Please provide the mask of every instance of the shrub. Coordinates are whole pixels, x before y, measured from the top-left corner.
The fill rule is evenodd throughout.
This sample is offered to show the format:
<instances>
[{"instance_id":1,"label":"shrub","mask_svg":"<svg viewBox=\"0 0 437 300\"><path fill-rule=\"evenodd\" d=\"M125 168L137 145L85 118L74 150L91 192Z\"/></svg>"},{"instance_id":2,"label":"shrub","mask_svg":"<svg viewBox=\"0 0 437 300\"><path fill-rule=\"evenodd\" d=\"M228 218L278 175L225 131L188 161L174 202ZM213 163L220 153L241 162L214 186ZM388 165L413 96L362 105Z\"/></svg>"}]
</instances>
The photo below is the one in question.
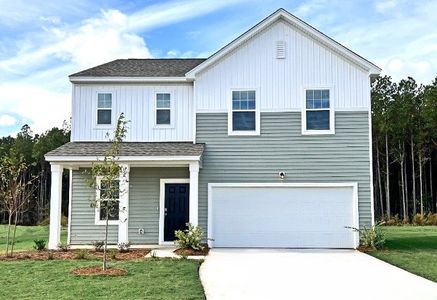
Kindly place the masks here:
<instances>
[{"instance_id":1,"label":"shrub","mask_svg":"<svg viewBox=\"0 0 437 300\"><path fill-rule=\"evenodd\" d=\"M46 241L43 239L36 239L35 241L34 239L34 244L33 248L39 251L41 251L45 249L46 247Z\"/></svg>"},{"instance_id":2,"label":"shrub","mask_svg":"<svg viewBox=\"0 0 437 300\"><path fill-rule=\"evenodd\" d=\"M417 215L414 215L412 219L412 223L413 225L417 225L421 226L425 225L425 220L426 220L425 216L420 214L415 214Z\"/></svg>"},{"instance_id":3,"label":"shrub","mask_svg":"<svg viewBox=\"0 0 437 300\"><path fill-rule=\"evenodd\" d=\"M70 249L70 245L62 243L59 243L58 246L59 250L65 252L66 252Z\"/></svg>"},{"instance_id":4,"label":"shrub","mask_svg":"<svg viewBox=\"0 0 437 300\"><path fill-rule=\"evenodd\" d=\"M53 260L54 259L54 255L52 251L49 251L47 256L47 260Z\"/></svg>"},{"instance_id":5,"label":"shrub","mask_svg":"<svg viewBox=\"0 0 437 300\"><path fill-rule=\"evenodd\" d=\"M130 243L128 242L126 243L118 243L118 249L120 253L130 252L129 251L130 247Z\"/></svg>"},{"instance_id":6,"label":"shrub","mask_svg":"<svg viewBox=\"0 0 437 300\"><path fill-rule=\"evenodd\" d=\"M96 252L101 252L103 251L104 243L106 242L102 241L94 241L93 244L94 248Z\"/></svg>"},{"instance_id":7,"label":"shrub","mask_svg":"<svg viewBox=\"0 0 437 300\"><path fill-rule=\"evenodd\" d=\"M434 214L430 212L426 215L425 221L425 225L437 225L437 213Z\"/></svg>"},{"instance_id":8,"label":"shrub","mask_svg":"<svg viewBox=\"0 0 437 300\"><path fill-rule=\"evenodd\" d=\"M68 226L68 217L67 217L63 215L61 217L61 226L65 227ZM43 226L46 226L50 224L50 218L48 217L44 219L37 225Z\"/></svg>"},{"instance_id":9,"label":"shrub","mask_svg":"<svg viewBox=\"0 0 437 300\"><path fill-rule=\"evenodd\" d=\"M182 231L183 230L179 230L175 231L175 235L177 239L175 242L178 246L185 248L190 248L194 250L202 250L203 248L202 242L203 238L203 233L202 229L198 226L194 226L190 223L187 223L187 229Z\"/></svg>"},{"instance_id":10,"label":"shrub","mask_svg":"<svg viewBox=\"0 0 437 300\"><path fill-rule=\"evenodd\" d=\"M352 227L347 227L349 228L360 233L360 246L364 247L365 248L376 250L381 249L383 248L386 240L385 237L382 232L380 227L382 223L378 223L376 224L370 228L363 227L363 229L360 229Z\"/></svg>"},{"instance_id":11,"label":"shrub","mask_svg":"<svg viewBox=\"0 0 437 300\"><path fill-rule=\"evenodd\" d=\"M88 257L88 251L84 250L86 249L82 249L78 251L75 256L75 259L87 259Z\"/></svg>"},{"instance_id":12,"label":"shrub","mask_svg":"<svg viewBox=\"0 0 437 300\"><path fill-rule=\"evenodd\" d=\"M108 254L109 254L109 258L112 260L116 260L117 258L117 251L113 250L110 250Z\"/></svg>"}]
</instances>

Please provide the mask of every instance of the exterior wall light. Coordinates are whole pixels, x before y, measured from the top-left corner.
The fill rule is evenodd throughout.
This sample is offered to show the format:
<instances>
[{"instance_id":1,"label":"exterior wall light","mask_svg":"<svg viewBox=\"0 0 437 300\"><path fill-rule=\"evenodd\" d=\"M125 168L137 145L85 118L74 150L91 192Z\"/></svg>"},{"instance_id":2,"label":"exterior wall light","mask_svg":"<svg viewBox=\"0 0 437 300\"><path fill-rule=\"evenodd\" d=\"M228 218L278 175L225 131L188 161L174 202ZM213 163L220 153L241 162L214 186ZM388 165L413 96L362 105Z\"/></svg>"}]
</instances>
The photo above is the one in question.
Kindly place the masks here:
<instances>
[{"instance_id":1,"label":"exterior wall light","mask_svg":"<svg viewBox=\"0 0 437 300\"><path fill-rule=\"evenodd\" d=\"M278 174L280 179L282 180L285 179L286 173L284 171L280 171L282 172L278 172L280 173Z\"/></svg>"}]
</instances>

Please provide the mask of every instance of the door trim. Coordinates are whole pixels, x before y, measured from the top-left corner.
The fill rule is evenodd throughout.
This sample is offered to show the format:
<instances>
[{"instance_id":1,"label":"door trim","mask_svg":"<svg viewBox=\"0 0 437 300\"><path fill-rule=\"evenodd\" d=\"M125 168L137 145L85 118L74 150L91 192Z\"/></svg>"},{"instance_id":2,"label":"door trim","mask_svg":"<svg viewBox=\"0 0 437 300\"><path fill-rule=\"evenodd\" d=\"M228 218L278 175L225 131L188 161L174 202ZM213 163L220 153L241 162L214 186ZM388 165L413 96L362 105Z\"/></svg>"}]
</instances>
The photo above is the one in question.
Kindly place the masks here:
<instances>
[{"instance_id":1,"label":"door trim","mask_svg":"<svg viewBox=\"0 0 437 300\"><path fill-rule=\"evenodd\" d=\"M353 227L359 228L359 220L358 197L358 182L342 182L320 183L315 183L311 182L305 183L282 183L208 183L208 235L207 233L208 241L208 245L210 248L214 248L213 235L212 237L213 229L213 187L227 187L231 188L248 187L261 187L288 188L292 187L301 188L309 188L313 187L316 188L343 187L347 187L352 188L353 213ZM355 248L359 247L359 233L355 231L353 234Z\"/></svg>"},{"instance_id":2,"label":"door trim","mask_svg":"<svg viewBox=\"0 0 437 300\"><path fill-rule=\"evenodd\" d=\"M188 178L171 178L165 179L161 178L160 181L160 189L159 210L159 245L171 245L174 243L172 242L165 242L164 239L164 219L165 193L165 184L170 183L176 183L174 184L181 183L190 183L190 179Z\"/></svg>"}]
</instances>

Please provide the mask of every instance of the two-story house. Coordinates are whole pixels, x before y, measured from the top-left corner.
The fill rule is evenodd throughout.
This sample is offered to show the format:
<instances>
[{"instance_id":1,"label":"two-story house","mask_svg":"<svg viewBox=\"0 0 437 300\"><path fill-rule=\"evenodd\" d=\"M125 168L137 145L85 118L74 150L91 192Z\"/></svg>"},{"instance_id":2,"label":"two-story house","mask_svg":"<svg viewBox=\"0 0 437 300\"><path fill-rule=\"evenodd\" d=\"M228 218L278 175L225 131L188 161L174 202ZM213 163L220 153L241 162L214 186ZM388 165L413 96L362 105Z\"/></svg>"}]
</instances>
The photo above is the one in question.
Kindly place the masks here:
<instances>
[{"instance_id":1,"label":"two-story house","mask_svg":"<svg viewBox=\"0 0 437 300\"><path fill-rule=\"evenodd\" d=\"M245 247L356 248L359 235L346 226L360 227L373 225L373 205L371 153L370 80L382 71L378 67L284 10L280 9L206 59L119 59L72 75L72 123L71 142L47 154L46 158L51 164L52 179L49 248L56 248L60 237L62 172L70 172L70 187L68 241L72 246L89 245L96 240L102 240L102 214L100 208L90 208L90 198L96 197L96 191L87 185L86 169L104 154L108 146L107 133L114 130L117 117L123 112L131 123L118 161L130 172L119 184L127 191L120 198L120 215L110 220L109 243L128 242L135 246L161 245L174 241L174 230L184 228L186 222L201 226L208 235L210 247Z\"/></svg>"}]
</instances>

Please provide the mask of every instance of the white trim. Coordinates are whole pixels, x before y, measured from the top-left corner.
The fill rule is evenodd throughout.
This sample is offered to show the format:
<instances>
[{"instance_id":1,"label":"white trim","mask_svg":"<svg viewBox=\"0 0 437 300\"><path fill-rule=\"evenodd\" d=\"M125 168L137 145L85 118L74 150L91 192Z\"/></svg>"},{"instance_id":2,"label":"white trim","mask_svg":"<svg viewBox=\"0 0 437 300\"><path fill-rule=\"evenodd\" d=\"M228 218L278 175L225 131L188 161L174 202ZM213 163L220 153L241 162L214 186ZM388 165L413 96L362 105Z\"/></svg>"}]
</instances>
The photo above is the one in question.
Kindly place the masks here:
<instances>
[{"instance_id":1,"label":"white trim","mask_svg":"<svg viewBox=\"0 0 437 300\"><path fill-rule=\"evenodd\" d=\"M370 179L370 184L371 214L371 225L373 226L375 223L374 198L374 194L373 173L373 153L372 132L372 120L371 109L368 113L369 131L369 157ZM368 89L368 94L369 104L371 101L371 89ZM370 85L370 79L369 77L369 87Z\"/></svg>"},{"instance_id":2,"label":"white trim","mask_svg":"<svg viewBox=\"0 0 437 300\"><path fill-rule=\"evenodd\" d=\"M320 42L365 70L369 72L369 75L378 75L382 70L378 67L332 39L283 9L279 9L230 43L228 44L212 55L206 60L185 74L188 79L195 79L196 74L214 64L229 53L238 48L242 44L278 20L283 19L308 35L316 41Z\"/></svg>"},{"instance_id":3,"label":"white trim","mask_svg":"<svg viewBox=\"0 0 437 300\"><path fill-rule=\"evenodd\" d=\"M197 117L196 113L197 113L196 109L197 103L196 94L197 96L196 89L196 81L194 81L193 84L193 89L192 96L193 94L191 106L192 106L192 140L194 145L196 143L197 127Z\"/></svg>"},{"instance_id":4,"label":"white trim","mask_svg":"<svg viewBox=\"0 0 437 300\"><path fill-rule=\"evenodd\" d=\"M51 164L51 181L50 204L50 216L49 235L49 239L48 248L51 250L58 249L60 241L61 231L61 223L62 191L62 183L63 165L59 164Z\"/></svg>"},{"instance_id":5,"label":"white trim","mask_svg":"<svg viewBox=\"0 0 437 300\"><path fill-rule=\"evenodd\" d=\"M72 185L73 181L72 176L73 178L73 169L71 166L69 169L69 194L68 213L68 220L67 239L67 244L69 245L71 241L71 225L72 219L71 221L72 211L72 194L73 190Z\"/></svg>"},{"instance_id":6,"label":"white trim","mask_svg":"<svg viewBox=\"0 0 437 300\"><path fill-rule=\"evenodd\" d=\"M132 82L136 83L149 82L188 82L189 80L185 77L123 77L106 77L102 76L102 77L78 76L70 76L69 78L70 82L75 83L85 83L106 82L110 83L123 82Z\"/></svg>"},{"instance_id":7,"label":"white trim","mask_svg":"<svg viewBox=\"0 0 437 300\"><path fill-rule=\"evenodd\" d=\"M115 96L114 98L115 92L112 90L97 90L95 93L95 118L94 129L110 129L113 127L114 121L114 110ZM98 105L98 95L100 94L111 94L111 108L99 108ZM111 112L111 123L109 124L99 124L98 121L98 111L100 110L110 110Z\"/></svg>"},{"instance_id":8,"label":"white trim","mask_svg":"<svg viewBox=\"0 0 437 300\"><path fill-rule=\"evenodd\" d=\"M316 188L343 187L352 187L353 191L353 209L352 213L353 217L353 222L352 226L359 229L359 221L358 198L358 182L342 182L320 183L295 183L283 182L281 183L208 183L208 245L210 248L214 248L213 235L213 215L212 213L214 208L213 203L213 193L212 191L214 187L260 187L291 188L289 187L303 188L312 187ZM356 249L359 245L359 233L354 230L354 245Z\"/></svg>"},{"instance_id":9,"label":"white trim","mask_svg":"<svg viewBox=\"0 0 437 300\"><path fill-rule=\"evenodd\" d=\"M154 94L154 127L152 128L157 129L174 128L174 108L173 93L168 91L156 91ZM170 124L157 124L157 110L169 110L170 112ZM169 94L170 96L170 107L168 108L158 108L157 105L157 95L159 94Z\"/></svg>"},{"instance_id":10,"label":"white trim","mask_svg":"<svg viewBox=\"0 0 437 300\"><path fill-rule=\"evenodd\" d=\"M229 94L228 102L228 136L253 136L260 135L260 113L259 88L248 87L246 88L231 88ZM255 110L252 109L248 110L235 110L235 112L242 112L246 111L255 112L255 131L233 131L233 115L234 109L233 111L232 95L233 91L255 91Z\"/></svg>"},{"instance_id":11,"label":"white trim","mask_svg":"<svg viewBox=\"0 0 437 300\"><path fill-rule=\"evenodd\" d=\"M334 87L330 86L311 86L303 88L301 106L302 104L301 117L301 135L335 135L335 110L334 103L336 98L335 91ZM329 90L329 114L330 121L329 126L329 130L307 130L306 125L307 125L306 118L306 114L307 110L306 105L306 90ZM328 110L328 109L319 109L322 110Z\"/></svg>"},{"instance_id":12,"label":"white trim","mask_svg":"<svg viewBox=\"0 0 437 300\"><path fill-rule=\"evenodd\" d=\"M130 164L121 164L120 183L119 208L118 239L118 243L129 243L129 191L130 169Z\"/></svg>"},{"instance_id":13,"label":"white trim","mask_svg":"<svg viewBox=\"0 0 437 300\"><path fill-rule=\"evenodd\" d=\"M106 225L106 221L104 220L100 220L100 201L98 201L95 208L95 225ZM119 224L119 220L108 220L108 225L117 225ZM102 176L97 176L96 179L96 186L101 186L101 182ZM99 199L100 199L100 188L96 188L96 200ZM120 196L119 194L119 198L120 200ZM121 178L117 179L120 180L120 179Z\"/></svg>"},{"instance_id":14,"label":"white trim","mask_svg":"<svg viewBox=\"0 0 437 300\"><path fill-rule=\"evenodd\" d=\"M199 162L193 162L189 164L190 187L189 190L189 222L194 226L198 226L199 217L198 216L199 213L198 206L199 199L198 198L199 173Z\"/></svg>"},{"instance_id":15,"label":"white trim","mask_svg":"<svg viewBox=\"0 0 437 300\"><path fill-rule=\"evenodd\" d=\"M262 108L260 109L260 113L273 113L292 112L297 112L301 113L302 112L302 108L298 107L294 107L292 108ZM341 112L357 112L368 111L371 109L368 107L336 107L335 110L336 112L340 111ZM228 113L229 112L225 109L201 109L196 112L198 114Z\"/></svg>"},{"instance_id":16,"label":"white trim","mask_svg":"<svg viewBox=\"0 0 437 300\"><path fill-rule=\"evenodd\" d=\"M165 184L168 183L190 183L190 179L186 178L171 178L165 179L161 178L160 180L159 213L159 240L158 238L159 245L171 244L175 244L173 242L165 241L164 240L164 221L165 213L164 209L165 203Z\"/></svg>"},{"instance_id":17,"label":"white trim","mask_svg":"<svg viewBox=\"0 0 437 300\"><path fill-rule=\"evenodd\" d=\"M119 162L178 162L199 161L202 156L119 156L118 159ZM50 162L94 162L105 159L103 156L60 156L56 155L52 156L47 156L46 154L45 159Z\"/></svg>"}]
</instances>

